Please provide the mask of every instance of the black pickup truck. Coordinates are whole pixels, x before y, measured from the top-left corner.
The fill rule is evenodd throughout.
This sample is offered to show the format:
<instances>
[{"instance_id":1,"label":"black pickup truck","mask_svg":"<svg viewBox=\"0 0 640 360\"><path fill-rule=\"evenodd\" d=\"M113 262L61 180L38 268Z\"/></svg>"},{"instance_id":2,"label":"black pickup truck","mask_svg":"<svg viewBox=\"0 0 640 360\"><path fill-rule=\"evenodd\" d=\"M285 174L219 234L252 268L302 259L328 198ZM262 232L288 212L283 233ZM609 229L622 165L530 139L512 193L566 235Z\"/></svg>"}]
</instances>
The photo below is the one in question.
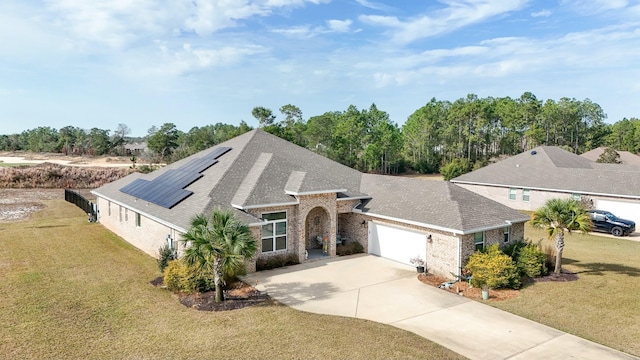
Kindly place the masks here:
<instances>
[{"instance_id":1,"label":"black pickup truck","mask_svg":"<svg viewBox=\"0 0 640 360\"><path fill-rule=\"evenodd\" d=\"M626 236L635 231L636 224L633 221L619 218L610 212L601 210L589 210L588 212L593 225L593 231L596 231L610 233L616 236Z\"/></svg>"}]
</instances>

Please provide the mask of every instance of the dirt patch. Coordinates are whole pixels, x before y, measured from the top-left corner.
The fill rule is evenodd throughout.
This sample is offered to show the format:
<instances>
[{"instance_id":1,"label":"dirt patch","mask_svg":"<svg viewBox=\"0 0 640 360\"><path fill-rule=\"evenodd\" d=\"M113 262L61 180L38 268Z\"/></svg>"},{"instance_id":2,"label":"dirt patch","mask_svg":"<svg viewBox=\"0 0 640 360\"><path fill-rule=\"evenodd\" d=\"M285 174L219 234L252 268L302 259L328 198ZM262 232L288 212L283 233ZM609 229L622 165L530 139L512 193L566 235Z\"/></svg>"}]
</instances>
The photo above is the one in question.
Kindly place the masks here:
<instances>
[{"instance_id":1,"label":"dirt patch","mask_svg":"<svg viewBox=\"0 0 640 360\"><path fill-rule=\"evenodd\" d=\"M10 189L0 188L0 222L16 221L28 219L33 213L44 208L42 201L56 199L64 199L64 190L58 189Z\"/></svg>"},{"instance_id":2,"label":"dirt patch","mask_svg":"<svg viewBox=\"0 0 640 360\"><path fill-rule=\"evenodd\" d=\"M273 302L269 296L260 292L253 287L241 281L237 281L224 290L224 295L225 301L221 302L215 302L215 292L210 292L189 294L177 293L180 303L187 307L202 311L224 311L240 309L246 307L268 302L269 303ZM163 287L163 279L160 277L150 282L155 286Z\"/></svg>"},{"instance_id":3,"label":"dirt patch","mask_svg":"<svg viewBox=\"0 0 640 360\"><path fill-rule=\"evenodd\" d=\"M482 293L480 288L472 287L467 281L460 281L453 283L448 279L429 274L419 274L418 279L425 284L437 287L449 292L453 293L476 300L482 300ZM548 275L531 280L522 284L525 286L530 283L537 282L557 281L559 282L574 281L578 279L578 275L564 270L561 274L556 274L552 273ZM491 289L489 292L489 301L500 301L520 297L520 291L512 289Z\"/></svg>"}]
</instances>

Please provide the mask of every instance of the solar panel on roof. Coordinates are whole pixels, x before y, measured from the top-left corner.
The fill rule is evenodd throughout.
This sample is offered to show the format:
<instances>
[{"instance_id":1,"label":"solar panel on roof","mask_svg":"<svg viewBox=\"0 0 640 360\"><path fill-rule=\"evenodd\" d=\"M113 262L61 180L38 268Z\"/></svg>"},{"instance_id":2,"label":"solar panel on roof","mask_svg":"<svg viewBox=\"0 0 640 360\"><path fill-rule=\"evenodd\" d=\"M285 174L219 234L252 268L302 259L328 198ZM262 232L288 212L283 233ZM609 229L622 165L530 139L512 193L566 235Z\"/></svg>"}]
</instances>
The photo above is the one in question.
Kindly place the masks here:
<instances>
[{"instance_id":1,"label":"solar panel on roof","mask_svg":"<svg viewBox=\"0 0 640 360\"><path fill-rule=\"evenodd\" d=\"M185 188L205 175L201 173L217 163L217 159L232 149L229 147L220 147L215 149L209 154L200 158L193 159L184 165L176 169L168 170L152 180L137 179L121 188L120 191L135 197L158 205L170 209L194 193Z\"/></svg>"}]
</instances>

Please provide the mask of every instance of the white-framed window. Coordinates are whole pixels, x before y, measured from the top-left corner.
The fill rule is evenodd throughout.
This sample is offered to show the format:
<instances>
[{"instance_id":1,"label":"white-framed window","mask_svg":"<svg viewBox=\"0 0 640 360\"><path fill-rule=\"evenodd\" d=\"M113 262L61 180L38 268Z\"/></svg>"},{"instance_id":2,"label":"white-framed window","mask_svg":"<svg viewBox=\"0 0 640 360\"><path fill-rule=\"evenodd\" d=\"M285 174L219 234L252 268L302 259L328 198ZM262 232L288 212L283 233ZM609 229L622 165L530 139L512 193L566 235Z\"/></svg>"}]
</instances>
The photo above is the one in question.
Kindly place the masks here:
<instances>
[{"instance_id":1,"label":"white-framed window","mask_svg":"<svg viewBox=\"0 0 640 360\"><path fill-rule=\"evenodd\" d=\"M474 236L475 250L478 251L484 250L485 246L485 233L483 232L478 232L474 234Z\"/></svg>"},{"instance_id":2,"label":"white-framed window","mask_svg":"<svg viewBox=\"0 0 640 360\"><path fill-rule=\"evenodd\" d=\"M136 212L135 215L136 227L140 227L141 225L141 214Z\"/></svg>"},{"instance_id":3,"label":"white-framed window","mask_svg":"<svg viewBox=\"0 0 640 360\"><path fill-rule=\"evenodd\" d=\"M515 188L510 188L509 191L509 200L516 200L517 198L517 189Z\"/></svg>"},{"instance_id":4,"label":"white-framed window","mask_svg":"<svg viewBox=\"0 0 640 360\"><path fill-rule=\"evenodd\" d=\"M108 211L108 215L110 218L111 214L111 203L109 200L107 205Z\"/></svg>"},{"instance_id":5,"label":"white-framed window","mask_svg":"<svg viewBox=\"0 0 640 360\"><path fill-rule=\"evenodd\" d=\"M506 243L508 243L510 239L510 232L511 228L510 226L503 228L503 241Z\"/></svg>"},{"instance_id":6,"label":"white-framed window","mask_svg":"<svg viewBox=\"0 0 640 360\"><path fill-rule=\"evenodd\" d=\"M125 208L125 222L128 222L128 210L129 209Z\"/></svg>"},{"instance_id":7,"label":"white-framed window","mask_svg":"<svg viewBox=\"0 0 640 360\"><path fill-rule=\"evenodd\" d=\"M572 199L575 200L580 201L581 199L581 194L577 193L572 193Z\"/></svg>"},{"instance_id":8,"label":"white-framed window","mask_svg":"<svg viewBox=\"0 0 640 360\"><path fill-rule=\"evenodd\" d=\"M530 201L530 189L523 189L522 200L527 202Z\"/></svg>"},{"instance_id":9,"label":"white-framed window","mask_svg":"<svg viewBox=\"0 0 640 360\"><path fill-rule=\"evenodd\" d=\"M262 225L261 233L262 253L288 249L287 248L287 217L286 210L282 212L268 213L262 215L262 219L266 221L266 224Z\"/></svg>"},{"instance_id":10,"label":"white-framed window","mask_svg":"<svg viewBox=\"0 0 640 360\"><path fill-rule=\"evenodd\" d=\"M119 206L119 222L122 222L123 218L123 207L121 206Z\"/></svg>"}]
</instances>

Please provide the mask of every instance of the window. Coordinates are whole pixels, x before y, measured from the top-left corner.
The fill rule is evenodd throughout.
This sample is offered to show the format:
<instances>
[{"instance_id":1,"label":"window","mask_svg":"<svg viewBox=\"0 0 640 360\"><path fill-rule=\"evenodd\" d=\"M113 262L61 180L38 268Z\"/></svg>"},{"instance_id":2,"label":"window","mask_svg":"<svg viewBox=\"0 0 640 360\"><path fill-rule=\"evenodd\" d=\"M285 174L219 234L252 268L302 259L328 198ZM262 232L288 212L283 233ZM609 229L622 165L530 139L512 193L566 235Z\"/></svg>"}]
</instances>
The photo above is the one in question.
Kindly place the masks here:
<instances>
[{"instance_id":1,"label":"window","mask_svg":"<svg viewBox=\"0 0 640 360\"><path fill-rule=\"evenodd\" d=\"M140 213L135 213L136 227L140 227L141 225L141 217Z\"/></svg>"},{"instance_id":2,"label":"window","mask_svg":"<svg viewBox=\"0 0 640 360\"><path fill-rule=\"evenodd\" d=\"M505 243L509 242L510 238L510 228L512 227L508 226L510 227L505 227L503 231L503 239Z\"/></svg>"},{"instance_id":3,"label":"window","mask_svg":"<svg viewBox=\"0 0 640 360\"><path fill-rule=\"evenodd\" d=\"M581 194L577 193L573 193L572 195L572 199L575 200L580 201L581 199Z\"/></svg>"},{"instance_id":4,"label":"window","mask_svg":"<svg viewBox=\"0 0 640 360\"><path fill-rule=\"evenodd\" d=\"M509 191L509 200L516 200L517 196L517 189L513 188L510 188Z\"/></svg>"},{"instance_id":5,"label":"window","mask_svg":"<svg viewBox=\"0 0 640 360\"><path fill-rule=\"evenodd\" d=\"M122 211L123 209L121 205L119 208L119 220L121 223L123 219L122 215Z\"/></svg>"},{"instance_id":6,"label":"window","mask_svg":"<svg viewBox=\"0 0 640 360\"><path fill-rule=\"evenodd\" d=\"M267 224L263 225L261 233L262 252L269 252L281 250L285 250L287 247L287 225L286 212L278 212L276 213L270 213L261 215L263 220L267 221Z\"/></svg>"},{"instance_id":7,"label":"window","mask_svg":"<svg viewBox=\"0 0 640 360\"><path fill-rule=\"evenodd\" d=\"M483 250L485 246L484 232L479 232L474 234L475 249L476 251L481 250Z\"/></svg>"},{"instance_id":8,"label":"window","mask_svg":"<svg viewBox=\"0 0 640 360\"><path fill-rule=\"evenodd\" d=\"M522 198L523 201L530 201L530 189L523 189L523 193Z\"/></svg>"},{"instance_id":9,"label":"window","mask_svg":"<svg viewBox=\"0 0 640 360\"><path fill-rule=\"evenodd\" d=\"M128 222L128 209L125 208L125 222Z\"/></svg>"},{"instance_id":10,"label":"window","mask_svg":"<svg viewBox=\"0 0 640 360\"><path fill-rule=\"evenodd\" d=\"M108 201L108 207L107 205L108 209L108 215L110 218L111 214L111 203L112 202Z\"/></svg>"}]
</instances>

